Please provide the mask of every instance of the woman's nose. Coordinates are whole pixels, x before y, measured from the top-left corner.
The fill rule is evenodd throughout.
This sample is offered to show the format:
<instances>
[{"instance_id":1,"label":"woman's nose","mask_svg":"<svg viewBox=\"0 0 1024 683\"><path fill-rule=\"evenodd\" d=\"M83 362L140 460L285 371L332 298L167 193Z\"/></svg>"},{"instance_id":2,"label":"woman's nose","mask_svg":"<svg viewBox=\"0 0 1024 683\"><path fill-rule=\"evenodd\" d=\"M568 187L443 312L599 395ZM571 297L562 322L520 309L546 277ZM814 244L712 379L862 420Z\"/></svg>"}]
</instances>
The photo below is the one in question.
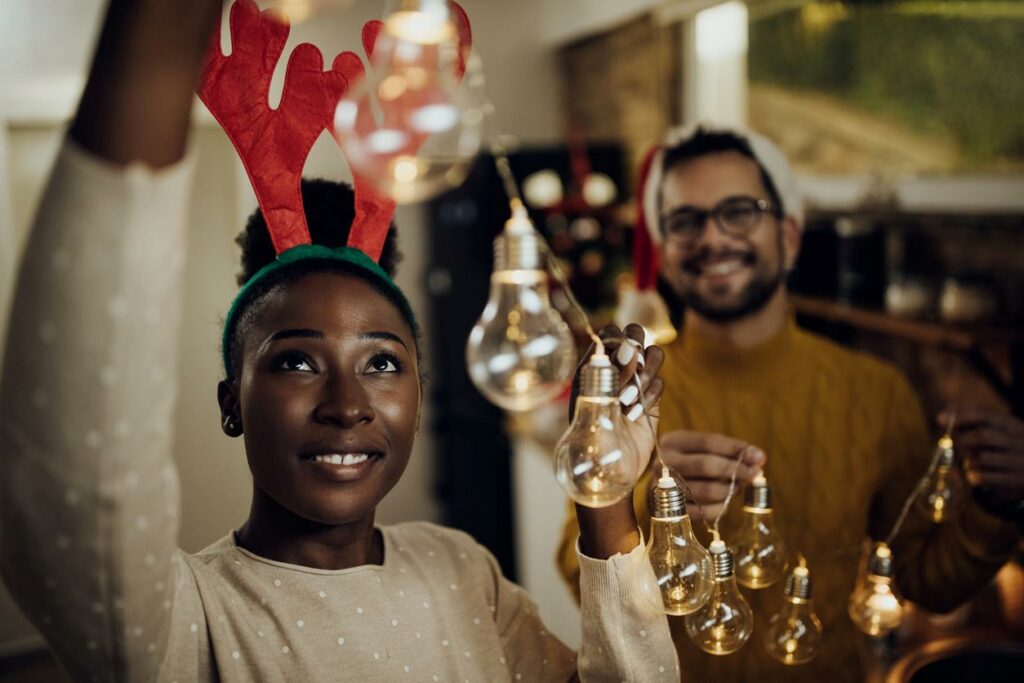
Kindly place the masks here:
<instances>
[{"instance_id":1,"label":"woman's nose","mask_svg":"<svg viewBox=\"0 0 1024 683\"><path fill-rule=\"evenodd\" d=\"M323 394L313 415L320 422L330 422L346 428L351 428L359 424L372 422L375 417L375 413L368 394L357 378L353 377L337 377L330 380L323 385Z\"/></svg>"}]
</instances>

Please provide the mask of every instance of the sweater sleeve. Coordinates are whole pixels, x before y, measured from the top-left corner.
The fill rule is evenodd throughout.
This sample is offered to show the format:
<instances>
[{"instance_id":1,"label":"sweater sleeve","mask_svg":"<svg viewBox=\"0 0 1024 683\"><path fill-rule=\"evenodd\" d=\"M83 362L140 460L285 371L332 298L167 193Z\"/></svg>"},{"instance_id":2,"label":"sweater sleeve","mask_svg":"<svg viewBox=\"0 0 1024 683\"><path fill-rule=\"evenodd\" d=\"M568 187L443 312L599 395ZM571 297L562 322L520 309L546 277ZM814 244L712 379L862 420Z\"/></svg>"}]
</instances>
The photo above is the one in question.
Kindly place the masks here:
<instances>
[{"instance_id":1,"label":"sweater sleeve","mask_svg":"<svg viewBox=\"0 0 1024 683\"><path fill-rule=\"evenodd\" d=\"M1018 537L1015 527L990 515L974 502L969 489L964 489L969 501L959 519L943 524L934 524L912 507L893 545L899 587L908 598L933 611L948 612L966 601L989 582L1012 554ZM871 531L874 538L881 539L888 535L904 503L928 469L935 444L931 441L919 401L904 377L894 371L895 376L888 391L888 423L882 438L881 452L888 464L872 507Z\"/></svg>"},{"instance_id":2,"label":"sweater sleeve","mask_svg":"<svg viewBox=\"0 0 1024 683\"><path fill-rule=\"evenodd\" d=\"M579 681L679 681L679 667L666 616L660 607L660 598L655 589L655 577L646 558L644 545L639 544L629 553L616 555L606 560L591 559L575 549L581 598L582 640L580 651L574 656L568 648L546 630L535 606L522 589L499 575L496 605L496 618L512 680ZM500 572L495 562L491 571Z\"/></svg>"},{"instance_id":3,"label":"sweater sleeve","mask_svg":"<svg viewBox=\"0 0 1024 683\"><path fill-rule=\"evenodd\" d=\"M57 157L23 257L14 298L0 388L0 569L12 594L76 680L154 680L166 645L174 590L183 567L176 545L178 522L178 481L172 462L171 428L174 404L181 277L191 164L186 161L157 172L136 164L119 168L89 155L68 140Z\"/></svg>"},{"instance_id":4,"label":"sweater sleeve","mask_svg":"<svg viewBox=\"0 0 1024 683\"><path fill-rule=\"evenodd\" d=\"M563 524L563 528L555 558L557 569L565 581L577 603L580 603L580 565L577 550L577 540L580 532L573 502L567 499L566 515ZM650 529L650 516L648 495L651 485L652 470L650 466L639 480L633 491L634 510L641 529Z\"/></svg>"}]
</instances>

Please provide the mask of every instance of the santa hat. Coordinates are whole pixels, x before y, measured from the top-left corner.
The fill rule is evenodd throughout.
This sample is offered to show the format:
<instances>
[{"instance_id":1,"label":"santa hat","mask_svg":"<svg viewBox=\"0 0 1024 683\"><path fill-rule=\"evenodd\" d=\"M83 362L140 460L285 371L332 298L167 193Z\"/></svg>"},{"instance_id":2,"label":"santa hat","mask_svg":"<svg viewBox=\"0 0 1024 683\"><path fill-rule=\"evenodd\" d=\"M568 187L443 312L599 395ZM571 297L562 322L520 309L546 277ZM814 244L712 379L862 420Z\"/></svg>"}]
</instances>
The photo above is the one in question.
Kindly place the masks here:
<instances>
[{"instance_id":1,"label":"santa hat","mask_svg":"<svg viewBox=\"0 0 1024 683\"><path fill-rule=\"evenodd\" d=\"M715 125L705 123L676 128L669 131L663 143L649 150L640 165L636 192L637 212L633 248L635 287L622 292L615 316L615 323L621 327L632 322L641 324L652 333L658 344L670 341L675 335L665 303L656 289L659 266L659 249L662 238L659 223L659 194L664 174L663 161L665 151L689 141L699 133L726 133L734 135L747 143L755 159L773 183L778 194L783 214L794 219L799 226L803 224L803 203L792 168L783 152L772 142L763 136L748 129Z\"/></svg>"}]
</instances>

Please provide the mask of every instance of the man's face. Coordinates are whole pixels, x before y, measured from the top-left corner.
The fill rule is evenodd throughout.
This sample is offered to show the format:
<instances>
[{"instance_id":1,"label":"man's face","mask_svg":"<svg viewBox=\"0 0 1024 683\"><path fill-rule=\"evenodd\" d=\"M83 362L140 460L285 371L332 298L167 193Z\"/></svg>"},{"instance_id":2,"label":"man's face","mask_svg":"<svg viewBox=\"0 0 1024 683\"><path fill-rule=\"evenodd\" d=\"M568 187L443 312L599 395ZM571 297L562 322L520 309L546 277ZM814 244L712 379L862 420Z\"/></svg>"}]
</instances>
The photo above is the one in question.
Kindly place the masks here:
<instances>
[{"instance_id":1,"label":"man's face","mask_svg":"<svg viewBox=\"0 0 1024 683\"><path fill-rule=\"evenodd\" d=\"M753 227L745 234L725 234L710 216L699 232L687 239L663 235L661 274L688 307L706 319L725 322L741 319L761 309L777 291L794 259L799 241L799 231L792 219L780 219L771 211L762 211L753 222ZM666 173L662 187L660 214L663 227L671 216L690 209L710 210L729 198L771 199L756 163L739 152L728 151L706 155L675 165Z\"/></svg>"}]
</instances>

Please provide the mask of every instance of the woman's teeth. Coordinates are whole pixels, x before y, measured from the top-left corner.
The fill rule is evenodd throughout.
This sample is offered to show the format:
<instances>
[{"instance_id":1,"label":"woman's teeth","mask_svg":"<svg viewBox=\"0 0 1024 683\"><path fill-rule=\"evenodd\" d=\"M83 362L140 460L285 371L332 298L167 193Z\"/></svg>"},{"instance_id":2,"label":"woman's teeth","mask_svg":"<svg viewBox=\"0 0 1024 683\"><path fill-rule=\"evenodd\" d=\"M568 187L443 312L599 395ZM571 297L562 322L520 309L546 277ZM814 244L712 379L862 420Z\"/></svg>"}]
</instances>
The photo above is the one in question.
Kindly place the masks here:
<instances>
[{"instance_id":1,"label":"woman's teeth","mask_svg":"<svg viewBox=\"0 0 1024 683\"><path fill-rule=\"evenodd\" d=\"M344 456L340 454L335 454L317 455L312 459L316 462L328 463L335 465L354 465L359 464L369 459L370 455L363 453L359 454L345 454Z\"/></svg>"}]
</instances>

